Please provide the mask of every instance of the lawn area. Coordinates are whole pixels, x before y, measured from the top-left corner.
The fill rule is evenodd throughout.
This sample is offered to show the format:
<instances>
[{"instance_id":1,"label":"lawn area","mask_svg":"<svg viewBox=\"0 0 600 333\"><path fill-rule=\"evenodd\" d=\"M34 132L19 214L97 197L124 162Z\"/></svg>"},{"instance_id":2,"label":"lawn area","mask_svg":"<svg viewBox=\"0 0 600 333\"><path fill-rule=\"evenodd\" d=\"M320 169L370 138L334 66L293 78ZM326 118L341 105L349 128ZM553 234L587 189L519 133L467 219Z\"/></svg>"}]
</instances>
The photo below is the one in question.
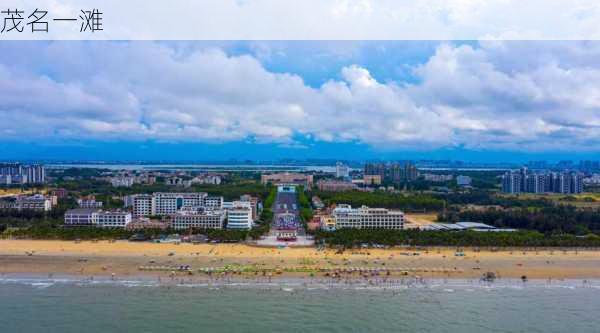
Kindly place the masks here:
<instances>
[{"instance_id":1,"label":"lawn area","mask_svg":"<svg viewBox=\"0 0 600 333\"><path fill-rule=\"evenodd\" d=\"M434 223L437 219L438 214L436 213L410 213L412 214L407 214L405 215L407 223L406 228L416 228L416 227L428 225Z\"/></svg>"}]
</instances>

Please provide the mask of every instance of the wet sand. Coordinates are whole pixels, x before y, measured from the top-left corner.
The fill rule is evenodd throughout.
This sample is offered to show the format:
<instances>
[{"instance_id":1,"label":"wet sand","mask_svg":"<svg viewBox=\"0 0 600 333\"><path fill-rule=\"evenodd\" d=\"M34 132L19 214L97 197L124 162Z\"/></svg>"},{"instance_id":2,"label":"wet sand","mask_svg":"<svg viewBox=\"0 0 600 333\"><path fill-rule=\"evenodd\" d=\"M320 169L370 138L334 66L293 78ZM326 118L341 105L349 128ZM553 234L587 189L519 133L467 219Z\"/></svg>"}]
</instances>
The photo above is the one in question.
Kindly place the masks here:
<instances>
[{"instance_id":1,"label":"wet sand","mask_svg":"<svg viewBox=\"0 0 600 333\"><path fill-rule=\"evenodd\" d=\"M457 256L456 248L418 248L368 249L346 250L342 254L333 249L319 250L312 248L291 248L279 249L255 247L241 244L168 244L97 241L83 241L78 243L65 241L0 240L0 274L57 274L105 277L117 276L166 277L174 275L171 271L141 271L140 266L175 266L189 265L194 276L199 278L207 275L199 270L208 268L219 269L227 266L252 268L238 277L249 277L268 273L269 278L290 277L325 276L337 272L348 277L363 277L362 273L342 273L353 268L379 270L380 274L419 276L425 278L446 278L467 279L480 278L484 272L494 272L498 277L518 279L523 276L532 279L600 279L600 251L594 250L530 249L494 251L468 248L462 249L464 256ZM190 273L175 272L176 276Z\"/></svg>"}]
</instances>

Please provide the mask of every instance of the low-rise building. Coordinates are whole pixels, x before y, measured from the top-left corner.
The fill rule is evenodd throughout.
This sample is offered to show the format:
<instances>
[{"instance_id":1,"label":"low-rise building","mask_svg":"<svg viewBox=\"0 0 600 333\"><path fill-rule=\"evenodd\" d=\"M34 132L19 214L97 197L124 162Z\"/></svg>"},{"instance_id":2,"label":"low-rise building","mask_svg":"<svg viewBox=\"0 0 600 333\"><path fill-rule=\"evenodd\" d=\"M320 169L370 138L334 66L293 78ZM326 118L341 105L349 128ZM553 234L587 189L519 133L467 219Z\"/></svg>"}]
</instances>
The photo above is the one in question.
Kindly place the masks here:
<instances>
[{"instance_id":1,"label":"low-rise building","mask_svg":"<svg viewBox=\"0 0 600 333\"><path fill-rule=\"evenodd\" d=\"M39 194L31 196L21 196L6 198L0 201L0 209L30 210L50 211L57 203L57 198L54 196L46 196Z\"/></svg>"},{"instance_id":2,"label":"low-rise building","mask_svg":"<svg viewBox=\"0 0 600 333\"><path fill-rule=\"evenodd\" d=\"M443 182L452 181L455 177L451 174L427 174L427 173L422 175L424 180L426 181L437 182Z\"/></svg>"},{"instance_id":3,"label":"low-rise building","mask_svg":"<svg viewBox=\"0 0 600 333\"><path fill-rule=\"evenodd\" d=\"M91 226L94 224L93 219L93 214L98 211L97 209L87 208L80 208L76 209L72 209L65 212L64 221L64 226Z\"/></svg>"},{"instance_id":4,"label":"low-rise building","mask_svg":"<svg viewBox=\"0 0 600 333\"><path fill-rule=\"evenodd\" d=\"M0 185L12 185L13 183L13 176L11 175L0 175Z\"/></svg>"},{"instance_id":5,"label":"low-rise building","mask_svg":"<svg viewBox=\"0 0 600 333\"><path fill-rule=\"evenodd\" d=\"M307 188L313 187L313 176L308 174L283 172L285 173L265 174L261 175L261 183L264 184L270 183L275 184L286 184L301 185Z\"/></svg>"},{"instance_id":6,"label":"low-rise building","mask_svg":"<svg viewBox=\"0 0 600 333\"><path fill-rule=\"evenodd\" d=\"M365 206L358 208L353 208L349 205L341 204L334 209L332 214L335 219L335 229L347 228L368 229L388 229L403 230L405 219L403 211L391 210L383 208L372 208Z\"/></svg>"},{"instance_id":7,"label":"low-rise building","mask_svg":"<svg viewBox=\"0 0 600 333\"><path fill-rule=\"evenodd\" d=\"M137 217L142 217L155 215L154 206L153 202L154 200L152 195L142 194L140 195L136 195L132 197L133 215Z\"/></svg>"},{"instance_id":8,"label":"low-rise building","mask_svg":"<svg viewBox=\"0 0 600 333\"><path fill-rule=\"evenodd\" d=\"M172 227L179 230L184 229L223 229L226 219L226 212L222 210L183 210L176 213L172 216Z\"/></svg>"},{"instance_id":9,"label":"low-rise building","mask_svg":"<svg viewBox=\"0 0 600 333\"><path fill-rule=\"evenodd\" d=\"M128 212L114 211L100 211L95 213L93 218L95 226L102 228L125 228L132 220L132 214Z\"/></svg>"},{"instance_id":10,"label":"low-rise building","mask_svg":"<svg viewBox=\"0 0 600 333\"><path fill-rule=\"evenodd\" d=\"M171 222L168 220L152 220L148 218L141 217L139 218L133 218L131 222L125 227L129 230L157 229L166 230L171 226Z\"/></svg>"},{"instance_id":11,"label":"low-rise building","mask_svg":"<svg viewBox=\"0 0 600 333\"><path fill-rule=\"evenodd\" d=\"M336 228L336 218L330 215L324 215L320 217L321 229L322 229L326 231L334 231Z\"/></svg>"},{"instance_id":12,"label":"low-rise building","mask_svg":"<svg viewBox=\"0 0 600 333\"><path fill-rule=\"evenodd\" d=\"M65 226L90 226L102 228L125 228L132 220L132 214L128 212L116 211L104 211L99 209L89 208L80 208L69 210L65 212L64 223Z\"/></svg>"},{"instance_id":13,"label":"low-rise building","mask_svg":"<svg viewBox=\"0 0 600 333\"><path fill-rule=\"evenodd\" d=\"M133 186L135 179L134 177L114 177L110 179L111 185L114 187L129 187Z\"/></svg>"},{"instance_id":14,"label":"low-rise building","mask_svg":"<svg viewBox=\"0 0 600 333\"><path fill-rule=\"evenodd\" d=\"M251 195L246 194L241 196L240 197L240 201L245 202L249 202L252 210L252 219L255 220L257 219L259 212L259 201L260 201L258 197L251 196Z\"/></svg>"},{"instance_id":15,"label":"low-rise building","mask_svg":"<svg viewBox=\"0 0 600 333\"><path fill-rule=\"evenodd\" d=\"M250 202L234 201L231 208L227 209L227 229L245 229L247 230L252 228L253 221L252 216L252 210Z\"/></svg>"},{"instance_id":16,"label":"low-rise building","mask_svg":"<svg viewBox=\"0 0 600 333\"><path fill-rule=\"evenodd\" d=\"M201 192L179 193L161 192L159 193L154 193L153 200L154 211L152 215L167 215L172 214L183 208L203 207L204 198L207 197L207 193Z\"/></svg>"},{"instance_id":17,"label":"low-rise building","mask_svg":"<svg viewBox=\"0 0 600 333\"><path fill-rule=\"evenodd\" d=\"M467 176L460 175L456 177L456 182L458 186L470 186L472 182L472 181L471 177Z\"/></svg>"},{"instance_id":18,"label":"low-rise building","mask_svg":"<svg viewBox=\"0 0 600 333\"><path fill-rule=\"evenodd\" d=\"M90 198L88 199L79 199L77 200L77 204L82 208L102 208L103 204L103 202L101 201L97 201L94 199Z\"/></svg>"},{"instance_id":19,"label":"low-rise building","mask_svg":"<svg viewBox=\"0 0 600 333\"><path fill-rule=\"evenodd\" d=\"M55 196L59 199L65 198L67 195L67 190L63 188L59 188L51 191L51 195L54 196Z\"/></svg>"},{"instance_id":20,"label":"low-rise building","mask_svg":"<svg viewBox=\"0 0 600 333\"><path fill-rule=\"evenodd\" d=\"M321 199L317 196L313 196L311 200L312 202L313 207L316 209L322 209L326 206L325 205Z\"/></svg>"},{"instance_id":21,"label":"low-rise building","mask_svg":"<svg viewBox=\"0 0 600 333\"><path fill-rule=\"evenodd\" d=\"M132 200L133 202L133 212L135 217L159 215L169 215L174 213L183 208L200 207L204 206L204 199L208 194L201 192L180 193L162 192L158 192L151 195L146 194L140 195L135 195Z\"/></svg>"},{"instance_id":22,"label":"low-rise building","mask_svg":"<svg viewBox=\"0 0 600 333\"><path fill-rule=\"evenodd\" d=\"M320 191L329 192L338 192L351 191L357 189L357 186L351 182L347 181L331 180L321 180L317 182L317 186Z\"/></svg>"},{"instance_id":23,"label":"low-rise building","mask_svg":"<svg viewBox=\"0 0 600 333\"><path fill-rule=\"evenodd\" d=\"M382 181L382 177L379 175L365 175L363 176L364 184L365 186L380 185L381 185Z\"/></svg>"},{"instance_id":24,"label":"low-rise building","mask_svg":"<svg viewBox=\"0 0 600 333\"><path fill-rule=\"evenodd\" d=\"M20 209L26 209L37 210L50 211L57 203L57 198L52 196L46 196L37 194L39 195L35 195L27 197L18 197L17 202Z\"/></svg>"}]
</instances>

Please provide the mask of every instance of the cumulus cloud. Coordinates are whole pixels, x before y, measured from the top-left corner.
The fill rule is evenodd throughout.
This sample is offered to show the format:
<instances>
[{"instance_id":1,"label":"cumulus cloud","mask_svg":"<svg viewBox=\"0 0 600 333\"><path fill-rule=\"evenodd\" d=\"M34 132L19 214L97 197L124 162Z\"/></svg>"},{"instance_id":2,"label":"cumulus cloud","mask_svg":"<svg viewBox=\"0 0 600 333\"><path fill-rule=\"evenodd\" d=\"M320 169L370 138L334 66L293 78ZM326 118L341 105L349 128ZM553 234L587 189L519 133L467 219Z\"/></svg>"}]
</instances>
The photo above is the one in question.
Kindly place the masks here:
<instances>
[{"instance_id":1,"label":"cumulus cloud","mask_svg":"<svg viewBox=\"0 0 600 333\"><path fill-rule=\"evenodd\" d=\"M53 42L41 44L5 43L0 48L0 69L0 139L38 138L77 139L159 140L197 142L253 141L279 144L288 147L305 147L299 137L328 142L358 142L382 149L428 149L457 146L472 148L542 151L560 149L594 150L600 138L600 42L503 42L492 41L475 44L440 44L432 55L412 69L415 82L381 82L374 78L366 66L351 64L342 68L337 79L332 79L317 87L308 86L298 74L268 71L252 54L232 55L218 48L198 48L151 42ZM16 49L27 55L13 59Z\"/></svg>"}]
</instances>

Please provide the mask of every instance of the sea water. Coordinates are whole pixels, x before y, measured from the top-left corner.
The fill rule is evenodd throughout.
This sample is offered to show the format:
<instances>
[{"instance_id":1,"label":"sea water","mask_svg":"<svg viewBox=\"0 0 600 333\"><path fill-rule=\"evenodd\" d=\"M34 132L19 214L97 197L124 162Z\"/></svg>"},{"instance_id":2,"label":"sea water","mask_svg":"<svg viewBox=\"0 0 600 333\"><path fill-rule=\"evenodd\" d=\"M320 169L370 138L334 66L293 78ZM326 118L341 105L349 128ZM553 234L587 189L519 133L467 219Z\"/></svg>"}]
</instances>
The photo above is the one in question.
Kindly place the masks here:
<instances>
[{"instance_id":1,"label":"sea water","mask_svg":"<svg viewBox=\"0 0 600 333\"><path fill-rule=\"evenodd\" d=\"M504 280L491 283L465 280L436 280L388 284L336 284L325 281L281 281L269 283L231 282L166 284L148 280L79 280L68 278L44 278L4 277L0 279L0 332L288 332L570 332L600 332L600 281L528 281Z\"/></svg>"}]
</instances>

